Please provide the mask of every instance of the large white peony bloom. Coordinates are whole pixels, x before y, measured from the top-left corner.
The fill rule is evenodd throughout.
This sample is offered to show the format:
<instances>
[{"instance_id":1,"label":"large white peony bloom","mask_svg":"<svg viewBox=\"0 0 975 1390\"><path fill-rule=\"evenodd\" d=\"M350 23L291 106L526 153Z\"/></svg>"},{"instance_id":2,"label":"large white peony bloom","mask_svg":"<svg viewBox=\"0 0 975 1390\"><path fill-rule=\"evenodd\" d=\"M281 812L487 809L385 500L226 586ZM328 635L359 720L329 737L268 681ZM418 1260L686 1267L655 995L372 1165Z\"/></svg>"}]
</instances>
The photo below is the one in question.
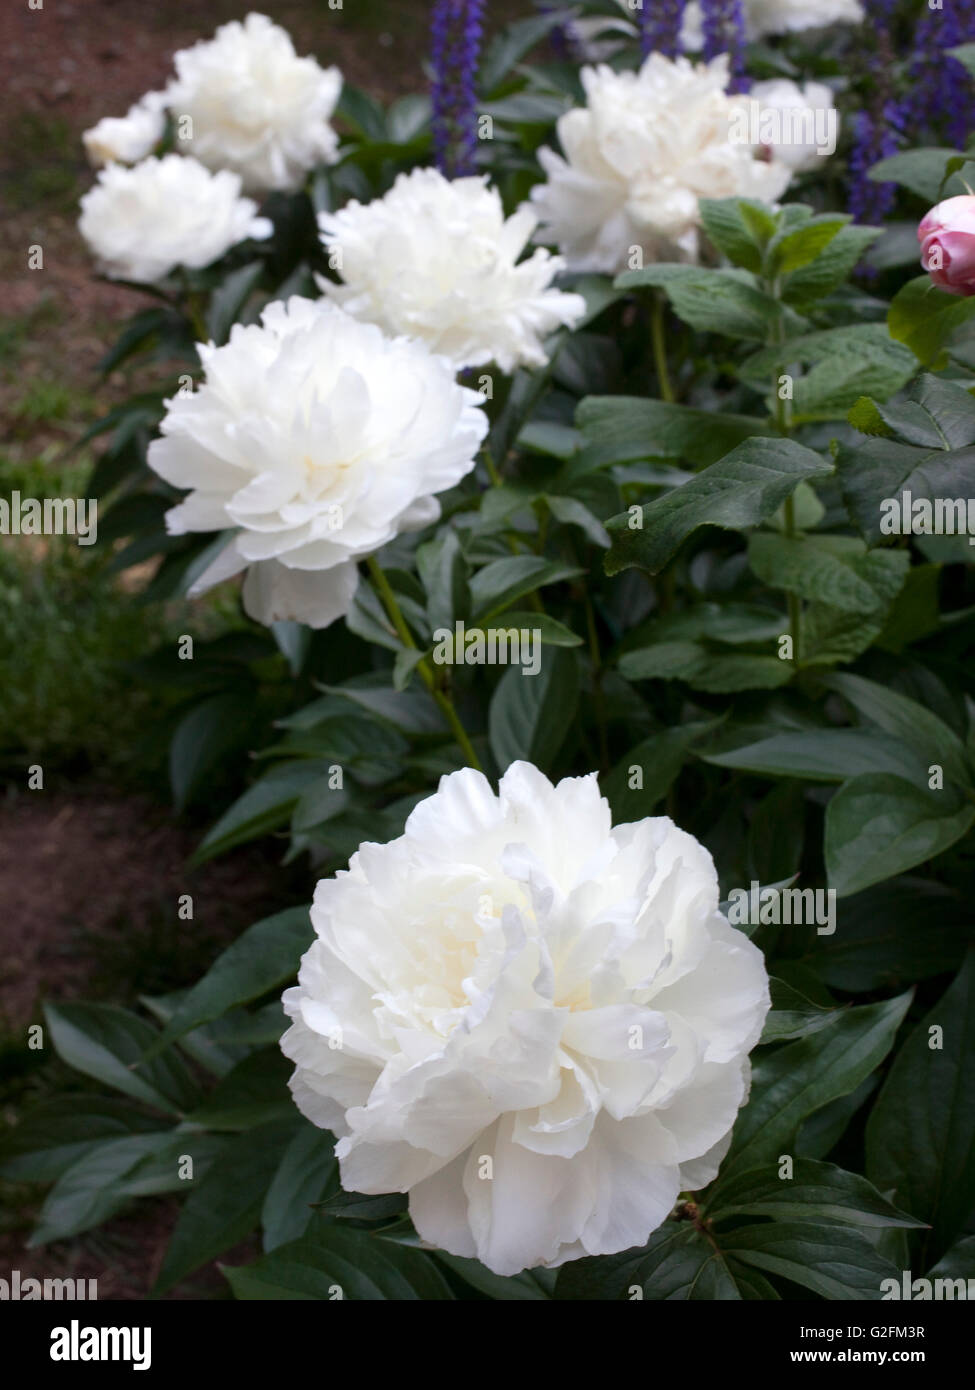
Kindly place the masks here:
<instances>
[{"instance_id":1,"label":"large white peony bloom","mask_svg":"<svg viewBox=\"0 0 975 1390\"><path fill-rule=\"evenodd\" d=\"M89 162L96 167L113 162L133 164L147 157L162 138L165 131L167 92L151 92L146 94L122 117L106 117L81 135Z\"/></svg>"},{"instance_id":2,"label":"large white peony bloom","mask_svg":"<svg viewBox=\"0 0 975 1390\"><path fill-rule=\"evenodd\" d=\"M732 139L733 122L747 98L726 94L729 72L726 54L700 66L652 53L638 72L617 73L608 67L584 68L581 74L588 105L566 112L556 125L565 158L544 147L538 155L549 178L531 192L542 221L539 238L557 242L571 269L615 273L631 267L632 248L639 247L644 261L676 259L693 262L698 258L699 199L741 196L774 202L787 188L792 171L780 161L758 158L750 146Z\"/></svg>"},{"instance_id":3,"label":"large white peony bloom","mask_svg":"<svg viewBox=\"0 0 975 1390\"><path fill-rule=\"evenodd\" d=\"M131 168L112 163L100 171L95 184L80 200L79 230L103 271L108 277L154 284L179 266L201 269L222 257L231 247L249 237L262 239L270 235L273 224L257 215L256 203L242 196L240 178L226 171L214 174L194 160L171 154L159 159L149 158Z\"/></svg>"},{"instance_id":4,"label":"large white peony bloom","mask_svg":"<svg viewBox=\"0 0 975 1390\"><path fill-rule=\"evenodd\" d=\"M488 425L478 393L457 385L450 364L415 341L386 338L377 327L359 322L334 305L295 298L267 306L260 325L235 325L226 346L197 345L207 380L196 392L168 400L160 438L149 445L148 464L172 485L193 490L166 518L171 534L237 528L234 537L190 591L195 594L247 568L243 601L251 616L264 623L288 619L323 628L349 609L358 581L356 561L384 545L400 531L425 526L440 516L435 494L454 485L471 470Z\"/></svg>"},{"instance_id":5,"label":"large white peony bloom","mask_svg":"<svg viewBox=\"0 0 975 1390\"><path fill-rule=\"evenodd\" d=\"M506 373L519 365L540 366L547 361L540 339L560 325L574 325L586 311L584 298L550 287L565 262L539 247L529 259L517 263L538 222L534 212L524 207L505 221L500 195L482 176L450 180L434 168L419 168L398 177L388 194L365 206L354 200L338 211L319 214L322 236L344 279L342 286L320 277L320 287L348 311L393 333L417 336L460 368L495 363Z\"/></svg>"},{"instance_id":6,"label":"large white peony bloom","mask_svg":"<svg viewBox=\"0 0 975 1390\"><path fill-rule=\"evenodd\" d=\"M234 21L219 27L213 40L202 41L173 55L177 77L168 90L168 103L176 121L178 145L212 169L227 168L240 174L248 191L296 190L311 167L335 160L338 142L330 121L340 94L343 79L337 68L322 69L313 57L298 58L289 34L262 14L250 13L243 22Z\"/></svg>"},{"instance_id":7,"label":"large white peony bloom","mask_svg":"<svg viewBox=\"0 0 975 1390\"><path fill-rule=\"evenodd\" d=\"M801 86L787 79L775 79L753 85L749 95L752 102L760 108L759 123L762 142L770 149L774 157L798 173L817 169L823 160L835 152L839 129L839 119L832 90L825 84L809 82ZM773 134L768 140L763 125Z\"/></svg>"},{"instance_id":8,"label":"large white peony bloom","mask_svg":"<svg viewBox=\"0 0 975 1390\"><path fill-rule=\"evenodd\" d=\"M744 0L744 10L747 38L755 39L770 35L828 26L836 23L859 24L864 18L864 10L860 0ZM703 46L703 18L700 2L691 0L684 11L681 39L683 48L689 52L700 52Z\"/></svg>"},{"instance_id":9,"label":"large white peony bloom","mask_svg":"<svg viewBox=\"0 0 975 1390\"><path fill-rule=\"evenodd\" d=\"M530 763L510 766L495 796L483 775L468 769L443 778L438 791L413 810L402 837L386 845L362 844L346 870L317 886L311 917L318 936L302 960L298 985L283 996L292 1023L281 1044L297 1067L290 1084L297 1105L315 1124L336 1132L343 1186L366 1194L408 1190L410 1213L420 1237L458 1256L476 1257L499 1275L641 1245L669 1214L681 1189L703 1186L715 1176L749 1083L748 1053L759 1038L769 1003L767 975L760 952L719 913L717 877L709 852L665 817L615 827L593 775L552 784Z\"/></svg>"}]
</instances>

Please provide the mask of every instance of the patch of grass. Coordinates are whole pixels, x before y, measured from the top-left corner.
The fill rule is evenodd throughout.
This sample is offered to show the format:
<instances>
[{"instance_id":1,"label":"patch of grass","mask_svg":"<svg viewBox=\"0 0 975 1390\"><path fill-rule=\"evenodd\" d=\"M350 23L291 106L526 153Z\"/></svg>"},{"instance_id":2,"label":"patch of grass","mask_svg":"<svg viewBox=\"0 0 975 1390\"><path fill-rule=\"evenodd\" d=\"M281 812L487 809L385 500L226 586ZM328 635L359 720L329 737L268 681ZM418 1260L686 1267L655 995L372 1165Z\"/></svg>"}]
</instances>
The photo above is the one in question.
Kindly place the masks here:
<instances>
[{"instance_id":1,"label":"patch of grass","mask_svg":"<svg viewBox=\"0 0 975 1390\"><path fill-rule=\"evenodd\" d=\"M10 413L14 421L24 426L31 427L41 424L57 423L92 415L96 407L91 395L78 390L62 380L33 376L26 381L23 391L11 404Z\"/></svg>"},{"instance_id":2,"label":"patch of grass","mask_svg":"<svg viewBox=\"0 0 975 1390\"><path fill-rule=\"evenodd\" d=\"M0 323L0 369L8 373L17 366L25 348L34 340L60 323L64 316L54 294L46 293L31 310L18 316L8 315Z\"/></svg>"},{"instance_id":3,"label":"patch of grass","mask_svg":"<svg viewBox=\"0 0 975 1390\"><path fill-rule=\"evenodd\" d=\"M71 126L64 116L26 110L16 111L7 123L4 133L7 157L17 154L16 162L5 178L5 200L10 210L42 209L46 211L68 211L74 208L80 191L84 162Z\"/></svg>"},{"instance_id":4,"label":"patch of grass","mask_svg":"<svg viewBox=\"0 0 975 1390\"><path fill-rule=\"evenodd\" d=\"M142 609L108 569L110 554L79 545L71 535L44 537L5 535L0 536L0 690L0 763L16 766L22 776L24 757L47 768L87 768L118 774L137 754L142 729L150 715L148 693L132 687L125 666L162 638L166 619L158 609ZM17 489L24 497L85 497L91 458L51 457L50 452L39 458L0 457L5 495Z\"/></svg>"},{"instance_id":5,"label":"patch of grass","mask_svg":"<svg viewBox=\"0 0 975 1390\"><path fill-rule=\"evenodd\" d=\"M120 772L138 741L141 719L149 715L145 693L128 688L124 667L159 636L159 618L136 607L134 600L121 592L102 558L91 559L67 536L46 538L43 548L29 544L31 538L3 537L0 543L0 685L5 691L0 722L0 758L21 761L20 754L47 768L88 764L104 772Z\"/></svg>"}]
</instances>

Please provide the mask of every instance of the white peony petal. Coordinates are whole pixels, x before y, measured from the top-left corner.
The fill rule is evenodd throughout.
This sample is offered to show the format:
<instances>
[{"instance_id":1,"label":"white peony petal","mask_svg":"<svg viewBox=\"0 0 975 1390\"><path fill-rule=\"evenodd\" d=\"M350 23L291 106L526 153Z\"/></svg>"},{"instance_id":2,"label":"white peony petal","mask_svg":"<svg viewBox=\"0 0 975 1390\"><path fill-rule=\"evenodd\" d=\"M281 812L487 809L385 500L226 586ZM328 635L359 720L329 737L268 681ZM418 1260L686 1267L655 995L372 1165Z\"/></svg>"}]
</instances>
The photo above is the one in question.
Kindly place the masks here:
<instances>
[{"instance_id":1,"label":"white peony petal","mask_svg":"<svg viewBox=\"0 0 975 1390\"><path fill-rule=\"evenodd\" d=\"M244 607L249 615L266 626L277 621L292 621L304 623L313 628L323 628L348 611L358 585L358 572L354 562L348 562L324 571L303 571L290 569L276 560L270 560L250 566L243 588Z\"/></svg>"}]
</instances>

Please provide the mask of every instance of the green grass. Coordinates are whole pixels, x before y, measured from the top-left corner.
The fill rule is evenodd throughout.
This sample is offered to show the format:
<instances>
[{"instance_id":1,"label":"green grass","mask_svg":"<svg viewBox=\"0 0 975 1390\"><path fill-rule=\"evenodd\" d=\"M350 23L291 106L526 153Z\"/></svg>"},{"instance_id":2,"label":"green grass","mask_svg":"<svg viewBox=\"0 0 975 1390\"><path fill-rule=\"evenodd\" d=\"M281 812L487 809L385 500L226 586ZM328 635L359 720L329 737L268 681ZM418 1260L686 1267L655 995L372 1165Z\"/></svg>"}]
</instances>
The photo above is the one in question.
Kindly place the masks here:
<instances>
[{"instance_id":1,"label":"green grass","mask_svg":"<svg viewBox=\"0 0 975 1390\"><path fill-rule=\"evenodd\" d=\"M0 323L0 370L8 373L17 367L25 348L32 342L37 341L63 321L63 314L54 294L50 292L43 295L32 309L20 315L6 315Z\"/></svg>"},{"instance_id":2,"label":"green grass","mask_svg":"<svg viewBox=\"0 0 975 1390\"><path fill-rule=\"evenodd\" d=\"M31 377L25 384L22 392L12 405L10 412L12 419L23 428L28 429L40 424L63 423L86 415L90 417L95 412L95 402L92 398L64 381L43 377Z\"/></svg>"},{"instance_id":3,"label":"green grass","mask_svg":"<svg viewBox=\"0 0 975 1390\"><path fill-rule=\"evenodd\" d=\"M25 110L15 112L4 128L4 141L8 151L17 150L18 163L5 180L6 203L10 211L36 210L68 212L74 210L84 185L85 160L72 128L64 116Z\"/></svg>"},{"instance_id":4,"label":"green grass","mask_svg":"<svg viewBox=\"0 0 975 1390\"><path fill-rule=\"evenodd\" d=\"M9 772L30 760L48 768L88 768L107 775L119 774L137 755L141 732L149 715L147 693L134 687L126 675L126 664L143 653L164 635L164 614L141 607L108 570L109 555L65 535L39 538L0 535L0 687L5 692L0 707L0 761ZM23 496L86 497L91 458L55 459L48 453L22 460L11 454L0 458L4 495L18 489Z\"/></svg>"}]
</instances>

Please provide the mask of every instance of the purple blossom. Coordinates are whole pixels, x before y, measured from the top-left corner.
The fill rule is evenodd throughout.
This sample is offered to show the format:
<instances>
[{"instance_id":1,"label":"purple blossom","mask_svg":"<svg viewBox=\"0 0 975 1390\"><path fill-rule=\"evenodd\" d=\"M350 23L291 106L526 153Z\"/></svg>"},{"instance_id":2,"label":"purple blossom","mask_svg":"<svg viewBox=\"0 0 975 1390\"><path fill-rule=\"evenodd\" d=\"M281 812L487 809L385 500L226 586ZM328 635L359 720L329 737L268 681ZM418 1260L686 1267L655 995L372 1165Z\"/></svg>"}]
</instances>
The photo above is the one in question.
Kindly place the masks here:
<instances>
[{"instance_id":1,"label":"purple blossom","mask_svg":"<svg viewBox=\"0 0 975 1390\"><path fill-rule=\"evenodd\" d=\"M708 61L722 53L729 53L731 79L728 90L735 92L747 91L748 85L744 69L745 47L745 26L743 0L702 0L704 49L703 56Z\"/></svg>"},{"instance_id":2,"label":"purple blossom","mask_svg":"<svg viewBox=\"0 0 975 1390\"><path fill-rule=\"evenodd\" d=\"M680 38L685 0L643 0L643 4L636 11L638 27L640 31L641 51L645 55L655 52L674 59L680 53Z\"/></svg>"},{"instance_id":3,"label":"purple blossom","mask_svg":"<svg viewBox=\"0 0 975 1390\"><path fill-rule=\"evenodd\" d=\"M875 182L867 177L869 169L879 161L896 153L898 148L898 129L899 111L896 102L889 102L877 113L861 112L854 119L854 142L849 168L851 181L849 210L855 221L875 226L891 211L896 197L897 185L890 182Z\"/></svg>"},{"instance_id":4,"label":"purple blossom","mask_svg":"<svg viewBox=\"0 0 975 1390\"><path fill-rule=\"evenodd\" d=\"M879 0L868 0L868 16L873 20L876 33L868 63L868 93L863 110L853 120L853 145L849 164L850 184L849 209L856 222L878 224L890 212L896 198L896 185L889 182L877 183L867 176L873 165L897 152L905 123L905 113L895 96L893 85L893 51L889 32Z\"/></svg>"},{"instance_id":5,"label":"purple blossom","mask_svg":"<svg viewBox=\"0 0 975 1390\"><path fill-rule=\"evenodd\" d=\"M943 10L931 10L925 5L915 33L914 58L909 71L911 90L905 106L905 114L913 133L920 133L939 125L943 116L948 116L945 125L949 137L957 146L965 143L975 122L975 88L970 75L956 59L947 56L946 50L975 39L975 0L946 0Z\"/></svg>"},{"instance_id":6,"label":"purple blossom","mask_svg":"<svg viewBox=\"0 0 975 1390\"><path fill-rule=\"evenodd\" d=\"M484 0L435 0L431 23L431 58L434 75L432 89L434 150L437 167L449 177L459 177L476 171L477 124L477 103L475 85L483 28Z\"/></svg>"},{"instance_id":7,"label":"purple blossom","mask_svg":"<svg viewBox=\"0 0 975 1390\"><path fill-rule=\"evenodd\" d=\"M549 30L548 39L549 46L557 59L564 62L580 62L582 58L579 36L574 25L571 12L560 3L556 3L552 0L535 0L535 5L542 15L559 15L559 21Z\"/></svg>"}]
</instances>

